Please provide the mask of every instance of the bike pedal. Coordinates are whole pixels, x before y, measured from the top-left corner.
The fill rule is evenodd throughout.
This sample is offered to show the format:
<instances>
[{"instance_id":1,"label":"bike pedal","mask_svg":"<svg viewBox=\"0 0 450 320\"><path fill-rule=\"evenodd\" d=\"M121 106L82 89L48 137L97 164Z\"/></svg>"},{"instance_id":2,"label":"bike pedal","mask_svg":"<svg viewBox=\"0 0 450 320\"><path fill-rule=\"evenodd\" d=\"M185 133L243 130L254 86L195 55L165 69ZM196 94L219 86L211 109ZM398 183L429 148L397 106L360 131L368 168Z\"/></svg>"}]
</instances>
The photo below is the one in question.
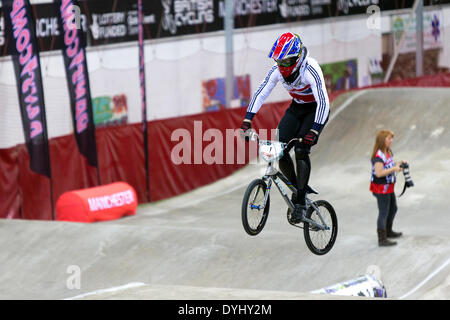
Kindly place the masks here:
<instances>
[{"instance_id":1,"label":"bike pedal","mask_svg":"<svg viewBox=\"0 0 450 320\"><path fill-rule=\"evenodd\" d=\"M288 219L290 223L294 224L298 224L304 222L303 218L301 218L301 217L295 220L294 221L291 215Z\"/></svg>"}]
</instances>

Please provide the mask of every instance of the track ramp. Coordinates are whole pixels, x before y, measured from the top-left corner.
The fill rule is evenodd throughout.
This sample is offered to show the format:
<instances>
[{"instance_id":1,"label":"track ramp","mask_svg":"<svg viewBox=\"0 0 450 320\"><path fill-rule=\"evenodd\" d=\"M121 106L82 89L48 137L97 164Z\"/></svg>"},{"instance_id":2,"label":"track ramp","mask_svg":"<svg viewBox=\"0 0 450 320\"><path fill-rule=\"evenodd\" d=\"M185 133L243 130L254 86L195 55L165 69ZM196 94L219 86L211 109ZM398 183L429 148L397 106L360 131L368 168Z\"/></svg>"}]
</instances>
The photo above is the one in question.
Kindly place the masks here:
<instances>
[{"instance_id":1,"label":"track ramp","mask_svg":"<svg viewBox=\"0 0 450 320\"><path fill-rule=\"evenodd\" d=\"M256 237L247 236L241 224L241 202L247 183L263 174L264 164L251 164L222 180L174 198L140 206L136 215L118 220L92 224L40 221L0 220L0 299L346 299L350 297L310 294L315 290L364 275L369 269L378 268L390 299L450 299L450 221L449 217L450 163L450 90L429 88L394 88L365 90L345 94L334 102L330 119L311 155L312 163L311 185L320 192L311 199L326 199L335 207L340 224L335 247L325 256L316 256L309 251L304 241L302 230L290 226L286 219L286 205L275 188L271 194L271 210L265 229ZM398 210L393 229L404 232L396 247L378 248L376 232L377 207L375 199L369 191L370 171L370 155L376 132L384 127L395 132L393 147L395 160L408 160L414 185L398 201ZM403 177L400 173L396 189L398 195L403 187Z\"/></svg>"}]
</instances>

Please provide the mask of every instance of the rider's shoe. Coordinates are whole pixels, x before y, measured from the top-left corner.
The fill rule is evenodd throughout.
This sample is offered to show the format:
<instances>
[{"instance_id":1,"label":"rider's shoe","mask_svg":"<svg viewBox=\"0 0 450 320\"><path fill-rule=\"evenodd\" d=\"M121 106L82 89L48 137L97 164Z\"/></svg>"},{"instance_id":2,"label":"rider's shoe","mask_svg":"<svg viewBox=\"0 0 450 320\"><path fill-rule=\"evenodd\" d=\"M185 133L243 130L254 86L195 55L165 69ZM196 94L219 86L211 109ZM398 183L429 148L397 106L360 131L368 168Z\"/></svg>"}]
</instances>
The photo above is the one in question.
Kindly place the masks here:
<instances>
[{"instance_id":1,"label":"rider's shoe","mask_svg":"<svg viewBox=\"0 0 450 320\"><path fill-rule=\"evenodd\" d=\"M296 193L292 193L291 197L291 201L294 205L294 206L298 203L297 199L297 195ZM288 219L291 220L291 216L292 216L294 210L289 207L288 206L287 213Z\"/></svg>"},{"instance_id":2,"label":"rider's shoe","mask_svg":"<svg viewBox=\"0 0 450 320\"><path fill-rule=\"evenodd\" d=\"M295 209L292 213L290 217L290 222L294 224L296 224L302 222L304 217L305 217L306 211L306 205L295 204Z\"/></svg>"}]
</instances>

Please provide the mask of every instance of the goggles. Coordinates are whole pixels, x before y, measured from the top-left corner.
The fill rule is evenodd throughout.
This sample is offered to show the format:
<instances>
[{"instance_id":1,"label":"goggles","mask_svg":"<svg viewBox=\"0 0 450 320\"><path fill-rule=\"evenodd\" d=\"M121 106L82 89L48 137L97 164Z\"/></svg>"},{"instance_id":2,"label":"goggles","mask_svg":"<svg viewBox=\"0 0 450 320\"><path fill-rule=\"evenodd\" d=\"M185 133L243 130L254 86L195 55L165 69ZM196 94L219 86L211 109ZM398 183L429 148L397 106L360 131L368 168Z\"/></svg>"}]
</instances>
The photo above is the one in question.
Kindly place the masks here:
<instances>
[{"instance_id":1,"label":"goggles","mask_svg":"<svg viewBox=\"0 0 450 320\"><path fill-rule=\"evenodd\" d=\"M280 60L275 60L278 65L278 66L285 67L289 67L293 65L297 62L299 56L294 56L296 57L292 57Z\"/></svg>"}]
</instances>

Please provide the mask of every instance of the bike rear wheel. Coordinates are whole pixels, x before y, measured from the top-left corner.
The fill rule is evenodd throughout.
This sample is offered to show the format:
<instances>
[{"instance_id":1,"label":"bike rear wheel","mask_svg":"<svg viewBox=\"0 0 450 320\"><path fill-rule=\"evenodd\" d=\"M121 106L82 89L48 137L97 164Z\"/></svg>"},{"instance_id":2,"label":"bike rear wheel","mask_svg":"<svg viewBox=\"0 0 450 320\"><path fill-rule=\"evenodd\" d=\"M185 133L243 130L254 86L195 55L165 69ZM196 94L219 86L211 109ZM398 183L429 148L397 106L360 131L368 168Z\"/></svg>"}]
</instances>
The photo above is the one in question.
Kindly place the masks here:
<instances>
[{"instance_id":1,"label":"bike rear wheel","mask_svg":"<svg viewBox=\"0 0 450 320\"><path fill-rule=\"evenodd\" d=\"M265 182L261 179L255 179L248 186L243 198L241 216L242 214L242 222L244 229L249 235L254 236L260 233L264 227L267 220L270 206L270 194L266 196L268 196L266 204L263 209L265 195L269 191Z\"/></svg>"},{"instance_id":2,"label":"bike rear wheel","mask_svg":"<svg viewBox=\"0 0 450 320\"><path fill-rule=\"evenodd\" d=\"M334 244L337 236L338 226L337 216L334 209L331 204L324 200L319 200L314 202L318 209L323 220L328 228L327 230L321 230L315 226L307 222L304 222L304 235L307 246L315 255L323 255L330 251ZM314 207L310 206L306 213L306 218L313 220L319 225L323 225L323 223Z\"/></svg>"}]
</instances>

